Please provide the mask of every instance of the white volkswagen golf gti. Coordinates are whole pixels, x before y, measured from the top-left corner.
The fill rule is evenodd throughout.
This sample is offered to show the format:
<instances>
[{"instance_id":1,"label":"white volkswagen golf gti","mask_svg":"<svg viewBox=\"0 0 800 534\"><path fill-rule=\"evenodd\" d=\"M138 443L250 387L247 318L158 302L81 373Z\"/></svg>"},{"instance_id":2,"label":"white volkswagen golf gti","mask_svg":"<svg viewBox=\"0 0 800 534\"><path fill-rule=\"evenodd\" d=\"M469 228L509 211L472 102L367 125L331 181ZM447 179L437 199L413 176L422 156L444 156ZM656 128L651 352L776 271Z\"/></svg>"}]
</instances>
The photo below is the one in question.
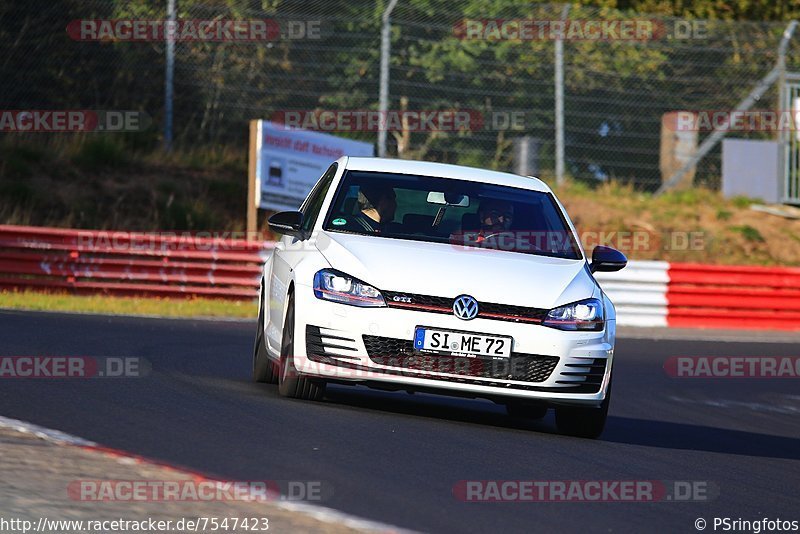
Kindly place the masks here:
<instances>
[{"instance_id":1,"label":"white volkswagen golf gti","mask_svg":"<svg viewBox=\"0 0 800 534\"><path fill-rule=\"evenodd\" d=\"M615 331L615 308L593 277L593 271L619 271L628 261L622 253L607 247L596 247L589 263L567 213L546 184L536 178L445 164L388 159L342 157L325 172L298 211L276 213L269 220L271 230L283 235L264 267L253 361L254 380L277 383L280 395L313 400L322 399L327 384L361 384L380 389L430 392L489 399L504 405L512 416L541 419L552 406L559 431L576 436L598 437L604 428L610 400Z\"/></svg>"}]
</instances>

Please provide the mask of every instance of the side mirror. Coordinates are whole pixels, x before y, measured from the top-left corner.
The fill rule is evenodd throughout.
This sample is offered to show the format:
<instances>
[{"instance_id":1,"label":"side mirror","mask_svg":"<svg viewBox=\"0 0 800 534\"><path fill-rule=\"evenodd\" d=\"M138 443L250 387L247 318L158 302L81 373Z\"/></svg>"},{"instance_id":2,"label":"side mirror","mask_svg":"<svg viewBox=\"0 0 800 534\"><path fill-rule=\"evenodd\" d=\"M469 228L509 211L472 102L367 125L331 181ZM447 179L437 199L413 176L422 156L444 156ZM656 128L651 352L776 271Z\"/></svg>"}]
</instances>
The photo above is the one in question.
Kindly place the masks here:
<instances>
[{"instance_id":1,"label":"side mirror","mask_svg":"<svg viewBox=\"0 0 800 534\"><path fill-rule=\"evenodd\" d=\"M302 232L301 227L303 219L303 214L298 211L285 211L273 214L268 221L270 229L274 232L279 234L283 234L296 237L302 237Z\"/></svg>"},{"instance_id":2,"label":"side mirror","mask_svg":"<svg viewBox=\"0 0 800 534\"><path fill-rule=\"evenodd\" d=\"M596 246L592 253L592 261L589 267L592 273L597 272L612 272L619 271L627 265L627 259L625 255L619 251L613 248L604 246Z\"/></svg>"}]
</instances>

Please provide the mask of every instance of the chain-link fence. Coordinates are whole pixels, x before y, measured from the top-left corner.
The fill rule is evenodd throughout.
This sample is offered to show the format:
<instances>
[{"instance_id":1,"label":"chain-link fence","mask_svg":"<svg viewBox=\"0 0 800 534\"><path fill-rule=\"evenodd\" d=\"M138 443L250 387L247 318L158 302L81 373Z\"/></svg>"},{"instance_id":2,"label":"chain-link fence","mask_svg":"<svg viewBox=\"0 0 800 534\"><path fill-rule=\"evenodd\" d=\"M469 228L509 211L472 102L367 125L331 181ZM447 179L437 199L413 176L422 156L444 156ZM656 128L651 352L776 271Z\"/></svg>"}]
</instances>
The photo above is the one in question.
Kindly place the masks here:
<instances>
[{"instance_id":1,"label":"chain-link fence","mask_svg":"<svg viewBox=\"0 0 800 534\"><path fill-rule=\"evenodd\" d=\"M540 176L551 180L555 170L556 34L541 21L580 21L577 34L563 34L564 161L566 174L587 181L621 180L652 191L660 184L659 153L662 114L675 110L730 110L776 65L778 44L787 24L685 20L573 5L533 4L526 0L399 0L391 16L389 110L470 110L484 117L479 126L452 130L393 130L388 134L388 155L512 170L515 138L529 137ZM381 18L387 3L367 0L201 2L176 0L179 20L275 20L283 31L299 20L320 31L311 36L300 33L253 42L194 40L176 42L174 86L174 133L176 147L247 145L247 121L289 110L378 110ZM157 146L161 139L164 119L165 44L163 40L80 39L66 31L71 21L94 19L165 20L166 2L93 0L54 0L48 3L6 2L0 8L0 109L110 109L143 111L154 119L148 130L131 138L140 146ZM650 33L629 38L617 32L587 35L596 21L650 21ZM694 182L717 186L720 173L719 147L699 163ZM774 86L761 98L758 109L779 109L778 88ZM375 130L335 131L336 135L375 142ZM788 49L787 68L800 67L797 38ZM532 34L513 33L527 24Z\"/></svg>"}]
</instances>

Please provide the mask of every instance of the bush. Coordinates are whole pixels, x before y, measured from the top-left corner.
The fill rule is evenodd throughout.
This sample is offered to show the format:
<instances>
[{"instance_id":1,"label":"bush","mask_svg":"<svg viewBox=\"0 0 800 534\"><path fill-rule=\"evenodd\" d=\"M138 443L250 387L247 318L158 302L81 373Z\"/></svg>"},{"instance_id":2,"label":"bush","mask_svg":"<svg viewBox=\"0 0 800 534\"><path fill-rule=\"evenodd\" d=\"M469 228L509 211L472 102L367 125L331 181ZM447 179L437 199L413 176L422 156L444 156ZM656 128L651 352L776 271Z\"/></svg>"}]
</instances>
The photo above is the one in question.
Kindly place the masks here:
<instances>
[{"instance_id":1,"label":"bush","mask_svg":"<svg viewBox=\"0 0 800 534\"><path fill-rule=\"evenodd\" d=\"M120 142L109 137L100 137L95 139L91 139L80 145L77 152L72 159L73 163L85 169L96 169L106 167L112 167L128 163L127 151Z\"/></svg>"}]
</instances>

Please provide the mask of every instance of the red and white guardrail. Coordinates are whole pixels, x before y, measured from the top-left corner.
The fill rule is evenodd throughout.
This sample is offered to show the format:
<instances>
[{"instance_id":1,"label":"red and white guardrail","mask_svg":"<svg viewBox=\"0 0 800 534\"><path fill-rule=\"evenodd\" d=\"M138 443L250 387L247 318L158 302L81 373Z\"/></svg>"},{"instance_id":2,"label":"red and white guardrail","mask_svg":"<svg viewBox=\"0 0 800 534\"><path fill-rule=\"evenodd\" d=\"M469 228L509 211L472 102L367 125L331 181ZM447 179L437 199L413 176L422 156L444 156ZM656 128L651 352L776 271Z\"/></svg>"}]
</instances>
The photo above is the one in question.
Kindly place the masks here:
<instances>
[{"instance_id":1,"label":"red and white guardrail","mask_svg":"<svg viewBox=\"0 0 800 534\"><path fill-rule=\"evenodd\" d=\"M274 246L273 242L169 233L145 233L85 230L0 225L0 289L9 288L92 294L139 295L157 297L199 297L247 300L256 298L263 263ZM624 270L614 273L597 273L596 277L616 305L618 325L634 326L772 329L800 330L800 268L701 265L652 261L631 261Z\"/></svg>"},{"instance_id":2,"label":"red and white guardrail","mask_svg":"<svg viewBox=\"0 0 800 534\"><path fill-rule=\"evenodd\" d=\"M727 266L660 262L656 261L631 261L625 269L616 273L596 273L596 278L616 305L618 325L641 326L758 329L800 330L800 267L782 267Z\"/></svg>"},{"instance_id":3,"label":"red and white guardrail","mask_svg":"<svg viewBox=\"0 0 800 534\"><path fill-rule=\"evenodd\" d=\"M161 297L203 297L247 300L257 298L262 266L273 245L269 242L201 236L177 232L147 233L85 230L0 225L0 289L32 289L46 291L66 291L77 294L104 294Z\"/></svg>"}]
</instances>

